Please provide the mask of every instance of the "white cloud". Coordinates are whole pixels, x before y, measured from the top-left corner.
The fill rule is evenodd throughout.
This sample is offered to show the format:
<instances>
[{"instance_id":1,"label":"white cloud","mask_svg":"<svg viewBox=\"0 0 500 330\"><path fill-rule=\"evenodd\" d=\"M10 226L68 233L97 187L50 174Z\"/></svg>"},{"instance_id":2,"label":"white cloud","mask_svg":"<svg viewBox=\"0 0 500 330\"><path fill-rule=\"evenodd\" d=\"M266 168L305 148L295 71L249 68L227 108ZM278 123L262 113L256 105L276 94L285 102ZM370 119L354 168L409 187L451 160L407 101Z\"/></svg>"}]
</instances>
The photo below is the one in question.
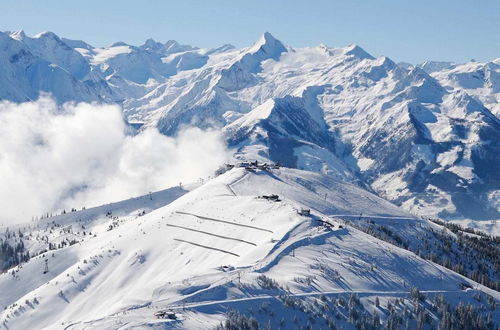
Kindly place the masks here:
<instances>
[{"instance_id":1,"label":"white cloud","mask_svg":"<svg viewBox=\"0 0 500 330\"><path fill-rule=\"evenodd\" d=\"M0 102L0 206L0 223L8 223L29 221L31 217L56 209L96 205L136 196L209 175L230 156L220 134L214 131L205 131L195 128L185 128L175 138L163 136L155 129L149 129L136 136L126 135L127 129L118 106L82 103L59 106L50 98L42 98L38 101L18 104L9 102Z\"/></svg>"}]
</instances>

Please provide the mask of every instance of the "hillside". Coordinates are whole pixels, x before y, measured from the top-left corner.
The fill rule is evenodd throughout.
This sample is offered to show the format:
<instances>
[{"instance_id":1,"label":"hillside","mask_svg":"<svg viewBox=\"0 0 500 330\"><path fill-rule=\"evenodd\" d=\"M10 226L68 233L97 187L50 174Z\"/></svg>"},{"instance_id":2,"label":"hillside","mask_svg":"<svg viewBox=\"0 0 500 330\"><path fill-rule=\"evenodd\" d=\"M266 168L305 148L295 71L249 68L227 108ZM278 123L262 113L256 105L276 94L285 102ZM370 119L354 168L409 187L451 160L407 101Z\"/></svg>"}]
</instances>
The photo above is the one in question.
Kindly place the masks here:
<instances>
[{"instance_id":1,"label":"hillside","mask_svg":"<svg viewBox=\"0 0 500 330\"><path fill-rule=\"evenodd\" d=\"M419 244L421 234L435 230L451 238L454 234L431 222L417 218L390 203L359 187L321 174L281 167L269 170L247 169L236 167L200 185L174 188L138 198L97 208L72 212L24 225L2 234L23 241L31 256L29 260L0 275L1 305L6 307L0 315L3 326L9 329L40 328L46 329L121 328L149 327L204 328L217 325L227 319L229 323L291 328L300 326L352 328L356 324L409 324L410 328L427 323L436 326L441 322L458 322L484 329L499 323L498 293L414 253L359 230L367 219L397 233L410 245ZM303 207L312 210L310 215L298 214ZM274 199L261 198L271 194L280 195ZM498 271L491 274L498 280Z\"/></svg>"}]
</instances>

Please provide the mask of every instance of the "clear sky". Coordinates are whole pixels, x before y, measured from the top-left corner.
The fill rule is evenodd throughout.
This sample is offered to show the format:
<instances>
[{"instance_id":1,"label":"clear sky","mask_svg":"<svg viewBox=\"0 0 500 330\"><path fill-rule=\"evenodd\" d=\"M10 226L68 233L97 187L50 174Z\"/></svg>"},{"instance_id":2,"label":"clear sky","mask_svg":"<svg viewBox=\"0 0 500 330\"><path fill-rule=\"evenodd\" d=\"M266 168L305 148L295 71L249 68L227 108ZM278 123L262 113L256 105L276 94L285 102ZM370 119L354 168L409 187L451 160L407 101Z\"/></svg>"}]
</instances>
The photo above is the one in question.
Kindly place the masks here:
<instances>
[{"instance_id":1,"label":"clear sky","mask_svg":"<svg viewBox=\"0 0 500 330\"><path fill-rule=\"evenodd\" d=\"M99 0L1 0L0 5L0 31L24 29L29 36L44 31L52 31L61 36L73 39L82 39L96 46L102 46L121 41L138 45L149 37L162 42L171 39L201 47L215 47L227 42L239 47L250 45L265 31L269 31L285 44L297 47L317 45L323 43L329 46L344 46L350 43L356 43L374 56L385 55L395 60L416 63L429 59L438 60L465 61L474 59L482 61L500 57L500 0L309 0L181 0L175 1L163 0L121 1Z\"/></svg>"}]
</instances>

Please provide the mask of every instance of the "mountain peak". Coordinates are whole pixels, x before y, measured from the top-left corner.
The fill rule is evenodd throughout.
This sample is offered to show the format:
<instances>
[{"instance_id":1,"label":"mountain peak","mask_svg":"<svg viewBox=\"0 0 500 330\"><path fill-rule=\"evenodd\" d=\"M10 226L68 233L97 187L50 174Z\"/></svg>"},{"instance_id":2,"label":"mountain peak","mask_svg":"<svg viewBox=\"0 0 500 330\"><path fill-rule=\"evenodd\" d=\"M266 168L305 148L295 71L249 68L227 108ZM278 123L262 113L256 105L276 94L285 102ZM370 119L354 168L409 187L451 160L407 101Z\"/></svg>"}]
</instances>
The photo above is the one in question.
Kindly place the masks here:
<instances>
[{"instance_id":1,"label":"mountain peak","mask_svg":"<svg viewBox=\"0 0 500 330\"><path fill-rule=\"evenodd\" d=\"M160 54L165 56L174 53L188 51L196 49L196 48L189 45L182 45L178 42L174 40L169 40L164 43L159 42L151 38L148 38L143 45L139 46L139 48L152 52Z\"/></svg>"},{"instance_id":2,"label":"mountain peak","mask_svg":"<svg viewBox=\"0 0 500 330\"><path fill-rule=\"evenodd\" d=\"M266 31L260 38L259 41L262 41L263 43L272 42L278 41L272 34Z\"/></svg>"},{"instance_id":3,"label":"mountain peak","mask_svg":"<svg viewBox=\"0 0 500 330\"><path fill-rule=\"evenodd\" d=\"M139 48L155 52L164 48L164 44L161 43L151 38L148 38L144 43L143 45L139 46Z\"/></svg>"},{"instance_id":4,"label":"mountain peak","mask_svg":"<svg viewBox=\"0 0 500 330\"><path fill-rule=\"evenodd\" d=\"M158 42L151 38L148 38L144 43L143 45L146 46L152 46L158 44Z\"/></svg>"},{"instance_id":5,"label":"mountain peak","mask_svg":"<svg viewBox=\"0 0 500 330\"><path fill-rule=\"evenodd\" d=\"M368 53L363 49L359 46L355 44L351 44L349 45L343 49L345 55L351 55L358 58L363 59L374 59L374 57Z\"/></svg>"},{"instance_id":6,"label":"mountain peak","mask_svg":"<svg viewBox=\"0 0 500 330\"><path fill-rule=\"evenodd\" d=\"M444 61L432 61L428 60L417 66L429 74L430 74L437 71L441 71L446 69L450 69L456 66L456 64L452 62Z\"/></svg>"},{"instance_id":7,"label":"mountain peak","mask_svg":"<svg viewBox=\"0 0 500 330\"><path fill-rule=\"evenodd\" d=\"M220 53L236 49L236 48L234 45L230 44L225 44L223 45L212 49L207 52L207 56L209 54Z\"/></svg>"},{"instance_id":8,"label":"mountain peak","mask_svg":"<svg viewBox=\"0 0 500 330\"><path fill-rule=\"evenodd\" d=\"M286 47L277 39L269 32L265 32L249 50L250 53L256 53L261 51L267 54L272 58L276 60L279 58L280 54L287 51Z\"/></svg>"},{"instance_id":9,"label":"mountain peak","mask_svg":"<svg viewBox=\"0 0 500 330\"><path fill-rule=\"evenodd\" d=\"M35 35L33 38L38 38L36 39L42 38L46 38L50 39L59 40L59 37L54 33L50 31L45 31Z\"/></svg>"},{"instance_id":10,"label":"mountain peak","mask_svg":"<svg viewBox=\"0 0 500 330\"><path fill-rule=\"evenodd\" d=\"M26 36L24 30L17 30L19 31L15 31L11 33L10 32L10 37L17 40L23 40Z\"/></svg>"},{"instance_id":11,"label":"mountain peak","mask_svg":"<svg viewBox=\"0 0 500 330\"><path fill-rule=\"evenodd\" d=\"M124 42L120 41L118 42L113 43L110 47L126 46L130 46Z\"/></svg>"}]
</instances>

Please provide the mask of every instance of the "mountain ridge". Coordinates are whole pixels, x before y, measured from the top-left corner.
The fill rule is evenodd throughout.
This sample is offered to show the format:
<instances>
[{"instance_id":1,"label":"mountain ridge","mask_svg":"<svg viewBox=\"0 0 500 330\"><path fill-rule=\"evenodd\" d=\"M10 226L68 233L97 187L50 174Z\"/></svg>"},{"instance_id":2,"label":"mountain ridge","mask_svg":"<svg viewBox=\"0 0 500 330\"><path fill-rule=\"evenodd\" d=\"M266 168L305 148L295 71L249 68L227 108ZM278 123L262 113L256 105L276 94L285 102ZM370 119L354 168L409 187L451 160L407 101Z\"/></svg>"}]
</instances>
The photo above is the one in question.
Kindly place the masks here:
<instances>
[{"instance_id":1,"label":"mountain ridge","mask_svg":"<svg viewBox=\"0 0 500 330\"><path fill-rule=\"evenodd\" d=\"M22 101L36 98L36 91L51 92L59 102L71 100L118 103L123 106L124 116L130 121L144 123L143 128L156 127L165 135L175 135L183 125L192 125L207 129L223 129L230 144L238 147L238 157L256 158L264 156L273 161L281 160L291 166L338 175L371 188L380 195L417 214L437 216L451 220L500 220L500 206L495 197L500 189L500 183L493 169L499 167L498 91L495 86L500 83L499 68L497 62L458 64L428 62L414 66L400 66L386 56L375 58L354 43L343 48L330 48L325 46L298 48L287 47L267 31L253 46L237 50L229 46L216 49L202 49L169 41L163 44L148 39L142 46L132 46L122 43L105 48L96 48L79 41L66 41L52 33L45 33L31 39L21 32L3 34L3 40L17 49L2 58L26 58L38 64L28 66L39 69L29 77L19 71L24 67L8 62L3 67L13 70L3 77L19 76L39 85L28 87L10 79L0 97L7 100ZM271 117L237 129L237 124L267 102L276 102ZM60 91L54 86L73 86ZM262 133L255 139L257 130Z\"/></svg>"}]
</instances>

